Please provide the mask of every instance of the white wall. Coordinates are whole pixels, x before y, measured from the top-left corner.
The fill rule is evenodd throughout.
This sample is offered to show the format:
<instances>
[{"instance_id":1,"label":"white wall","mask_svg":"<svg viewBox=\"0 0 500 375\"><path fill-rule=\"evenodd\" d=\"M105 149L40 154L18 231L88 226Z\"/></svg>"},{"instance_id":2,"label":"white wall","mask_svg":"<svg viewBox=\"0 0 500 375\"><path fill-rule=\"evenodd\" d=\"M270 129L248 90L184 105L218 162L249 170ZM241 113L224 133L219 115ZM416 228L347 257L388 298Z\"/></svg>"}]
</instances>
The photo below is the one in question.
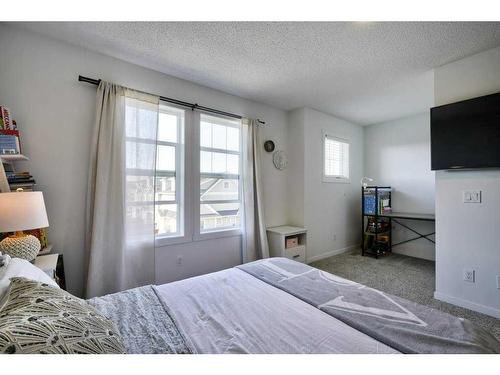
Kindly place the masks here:
<instances>
[{"instance_id":1,"label":"white wall","mask_svg":"<svg viewBox=\"0 0 500 375\"><path fill-rule=\"evenodd\" d=\"M287 174L288 182L288 212L289 224L301 227L304 227L304 190L305 182L304 178L305 174L304 169L305 157L304 150L305 146L304 137L304 122L305 110L302 108L288 112L288 119L287 140L289 149Z\"/></svg>"},{"instance_id":2,"label":"white wall","mask_svg":"<svg viewBox=\"0 0 500 375\"><path fill-rule=\"evenodd\" d=\"M430 166L430 112L420 114L388 122L365 127L365 175L374 179L373 184L393 187L392 204L393 211L417 213L434 213L435 183L435 175ZM425 239L420 239L393 247L393 252L431 260L435 260L435 245ZM399 225L393 223L393 242L398 242L416 237L415 234ZM425 234L434 232L434 223L414 221L400 220L405 224Z\"/></svg>"},{"instance_id":3,"label":"white wall","mask_svg":"<svg viewBox=\"0 0 500 375\"><path fill-rule=\"evenodd\" d=\"M289 185L296 185L289 188L289 217L293 220L292 224L302 225L308 230L307 237L307 261L312 262L344 251L360 244L361 207L359 182L363 175L363 131L362 127L309 108L302 108L289 113L289 122L290 130L288 142L290 146L290 153L294 161L290 165L288 173ZM350 183L341 183L323 182L323 132L349 140L350 144Z\"/></svg>"},{"instance_id":4,"label":"white wall","mask_svg":"<svg viewBox=\"0 0 500 375\"><path fill-rule=\"evenodd\" d=\"M305 108L305 129L304 133L305 143L305 196L304 207L305 225L308 230L307 257L309 261L322 258L342 251L347 248L360 245L361 206L359 182L363 175L363 127L315 110ZM350 183L323 182L323 131L331 135L349 140L350 146Z\"/></svg>"},{"instance_id":5,"label":"white wall","mask_svg":"<svg viewBox=\"0 0 500 375\"><path fill-rule=\"evenodd\" d=\"M50 225L48 235L57 252L63 253L69 290L77 295L81 295L84 277L84 213L91 131L95 109L95 86L77 82L78 75L104 79L137 89L214 107L248 116L264 119L267 123L262 132L262 139L272 138L280 149L286 149L286 113L268 106L246 100L83 49L7 25L0 25L0 49L2 54L0 66L0 104L10 107L22 133L23 150L31 159L24 167L30 170L37 180L38 188L44 192ZM240 241L238 237L199 243L159 248L156 255L157 281L163 282L217 270L237 264L240 259ZM286 173L274 169L270 154L263 154L264 207L267 226L281 225L287 221L286 182ZM176 265L176 258L181 252L184 258L182 266Z\"/></svg>"},{"instance_id":6,"label":"white wall","mask_svg":"<svg viewBox=\"0 0 500 375\"><path fill-rule=\"evenodd\" d=\"M500 318L500 289L496 289L496 278L500 273L500 247L499 242L500 208L500 170L487 171L477 170L468 172L463 171L451 172L441 171L436 173L436 225L437 233L436 256L436 298L491 315ZM500 91L500 47L442 66L435 70L435 98L436 106ZM482 204L462 204L462 192L466 189L482 189ZM476 283L463 282L463 268L473 268L476 272Z\"/></svg>"}]
</instances>

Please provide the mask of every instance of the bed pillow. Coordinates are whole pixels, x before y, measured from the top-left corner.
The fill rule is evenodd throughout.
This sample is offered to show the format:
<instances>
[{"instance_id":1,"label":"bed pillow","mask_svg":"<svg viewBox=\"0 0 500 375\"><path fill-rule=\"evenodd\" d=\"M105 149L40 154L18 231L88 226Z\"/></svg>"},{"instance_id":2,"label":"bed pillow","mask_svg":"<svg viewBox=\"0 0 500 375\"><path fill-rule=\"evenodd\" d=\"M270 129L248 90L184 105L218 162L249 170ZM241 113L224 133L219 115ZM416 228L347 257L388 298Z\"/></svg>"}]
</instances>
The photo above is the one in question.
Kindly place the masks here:
<instances>
[{"instance_id":1,"label":"bed pillow","mask_svg":"<svg viewBox=\"0 0 500 375\"><path fill-rule=\"evenodd\" d=\"M14 277L11 281L8 293L0 305L0 353L47 354L120 354L125 352L121 338L112 321L103 316L86 302L61 289L52 287L47 284L18 277Z\"/></svg>"},{"instance_id":2,"label":"bed pillow","mask_svg":"<svg viewBox=\"0 0 500 375\"><path fill-rule=\"evenodd\" d=\"M10 278L17 277L24 277L28 279L45 283L54 287L59 288L56 282L53 280L44 272L39 268L35 266L25 259L15 258L10 258L9 256L5 256L4 265L0 267L0 300L1 302L10 285Z\"/></svg>"}]
</instances>

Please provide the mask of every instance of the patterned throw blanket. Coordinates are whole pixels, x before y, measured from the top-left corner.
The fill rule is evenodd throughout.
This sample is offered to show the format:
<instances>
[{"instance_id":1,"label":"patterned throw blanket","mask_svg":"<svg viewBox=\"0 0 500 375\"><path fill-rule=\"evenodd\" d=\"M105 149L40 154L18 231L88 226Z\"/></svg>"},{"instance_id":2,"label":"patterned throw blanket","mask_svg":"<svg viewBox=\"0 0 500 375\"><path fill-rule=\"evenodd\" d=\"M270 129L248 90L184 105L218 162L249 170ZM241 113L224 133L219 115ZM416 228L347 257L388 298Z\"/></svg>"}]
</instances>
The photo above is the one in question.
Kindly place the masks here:
<instances>
[{"instance_id":1,"label":"patterned throw blanket","mask_svg":"<svg viewBox=\"0 0 500 375\"><path fill-rule=\"evenodd\" d=\"M171 354L190 354L195 352L183 336L167 308L158 295L154 286L145 286L91 299L86 301L115 323L122 338L128 354L154 354L158 353Z\"/></svg>"},{"instance_id":2,"label":"patterned throw blanket","mask_svg":"<svg viewBox=\"0 0 500 375\"><path fill-rule=\"evenodd\" d=\"M382 292L319 270L312 267L283 258L271 258L242 265L237 268L312 305L358 330L403 353L500 353L500 343L489 333L467 320L394 296Z\"/></svg>"}]
</instances>

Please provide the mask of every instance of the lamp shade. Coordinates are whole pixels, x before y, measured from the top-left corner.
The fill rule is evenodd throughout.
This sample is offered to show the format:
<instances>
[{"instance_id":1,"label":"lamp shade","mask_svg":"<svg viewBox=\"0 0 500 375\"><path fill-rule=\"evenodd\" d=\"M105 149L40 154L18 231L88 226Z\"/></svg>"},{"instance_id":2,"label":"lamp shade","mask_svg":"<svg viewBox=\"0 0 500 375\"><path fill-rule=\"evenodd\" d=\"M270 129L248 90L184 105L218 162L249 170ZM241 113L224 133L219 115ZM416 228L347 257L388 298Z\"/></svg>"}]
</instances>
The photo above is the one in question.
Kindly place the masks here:
<instances>
[{"instance_id":1,"label":"lamp shade","mask_svg":"<svg viewBox=\"0 0 500 375\"><path fill-rule=\"evenodd\" d=\"M48 227L49 225L47 216L42 192L13 192L9 193L0 193L0 233L7 232L11 232L35 229Z\"/></svg>"}]
</instances>

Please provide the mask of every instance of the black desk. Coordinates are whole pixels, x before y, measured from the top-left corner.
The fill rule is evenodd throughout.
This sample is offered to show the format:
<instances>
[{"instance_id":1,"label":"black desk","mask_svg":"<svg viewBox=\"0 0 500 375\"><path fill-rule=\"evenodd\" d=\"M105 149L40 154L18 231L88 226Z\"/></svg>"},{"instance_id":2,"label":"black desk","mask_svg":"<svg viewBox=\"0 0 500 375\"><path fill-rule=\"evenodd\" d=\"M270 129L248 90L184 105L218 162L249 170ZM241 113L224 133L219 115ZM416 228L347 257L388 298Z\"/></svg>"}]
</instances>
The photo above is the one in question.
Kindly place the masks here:
<instances>
[{"instance_id":1,"label":"black desk","mask_svg":"<svg viewBox=\"0 0 500 375\"><path fill-rule=\"evenodd\" d=\"M395 212L392 212L390 213L389 213L378 215L380 217L386 217L404 219L414 220L429 221L435 221L435 215L433 214L408 213Z\"/></svg>"},{"instance_id":2,"label":"black desk","mask_svg":"<svg viewBox=\"0 0 500 375\"><path fill-rule=\"evenodd\" d=\"M397 212L390 212L392 213L378 214L365 214L364 216L370 217L385 218L389 218L390 220L390 245L390 250L392 250L392 247L399 245L422 238L434 243L436 242L428 237L435 235L435 231L427 234L423 234L406 224L404 224L399 220L403 219L405 220L428 221L435 221L435 215L433 214L407 213ZM393 222L409 230L418 236L396 243L392 244L392 222ZM364 243L362 244L363 250L363 256L364 254Z\"/></svg>"}]
</instances>

